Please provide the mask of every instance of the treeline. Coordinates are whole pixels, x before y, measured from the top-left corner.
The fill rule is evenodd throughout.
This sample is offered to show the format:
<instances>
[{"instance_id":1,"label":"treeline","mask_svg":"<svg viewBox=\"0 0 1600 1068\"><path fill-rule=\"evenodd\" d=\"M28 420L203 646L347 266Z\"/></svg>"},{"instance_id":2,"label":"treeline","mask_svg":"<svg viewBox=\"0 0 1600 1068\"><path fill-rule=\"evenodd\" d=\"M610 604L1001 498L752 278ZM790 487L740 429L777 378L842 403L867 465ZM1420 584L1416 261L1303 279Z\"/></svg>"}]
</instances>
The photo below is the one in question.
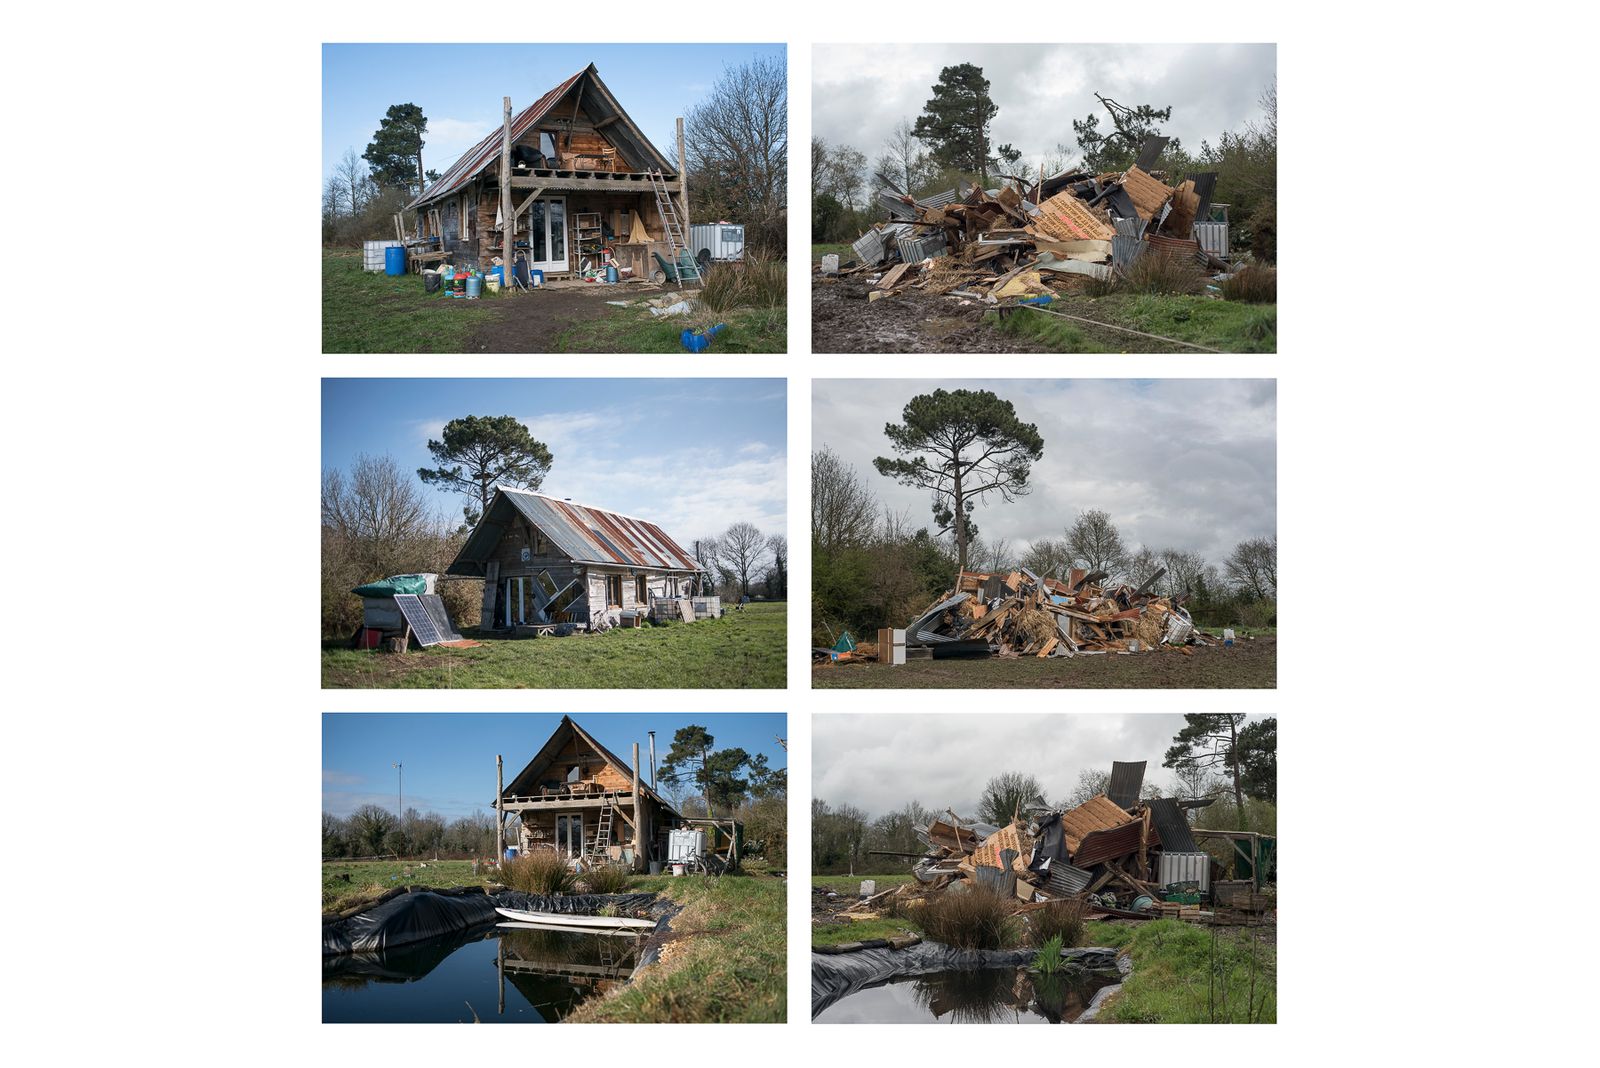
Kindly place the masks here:
<instances>
[{"instance_id":1,"label":"treeline","mask_svg":"<svg viewBox=\"0 0 1600 1068\"><path fill-rule=\"evenodd\" d=\"M685 147L688 160L690 213L692 222L705 223L723 220L744 225L747 256L780 260L787 252L787 67L782 57L761 57L739 66L725 68L705 100L691 109L685 119Z\"/></svg>"},{"instance_id":2,"label":"treeline","mask_svg":"<svg viewBox=\"0 0 1600 1068\"><path fill-rule=\"evenodd\" d=\"M322 813L322 855L324 859L355 858L380 856L460 858L491 857L495 851L494 816L478 809L469 816L448 820L434 812L419 812L414 808L406 809L403 820L381 805L365 804L344 818L327 812Z\"/></svg>"},{"instance_id":3,"label":"treeline","mask_svg":"<svg viewBox=\"0 0 1600 1068\"><path fill-rule=\"evenodd\" d=\"M1179 106L1129 105L1095 94L1101 110L1070 121L1074 142L1060 142L1042 153L990 142L989 129L1000 108L980 67L964 64L944 68L920 116L900 122L871 159L855 146L812 137L813 242L849 242L885 215L876 206L876 193L886 189L920 198L954 189L963 181L991 188L1007 180L1028 188L1040 179L1074 167L1101 174L1128 169L1148 137L1160 135ZM1275 262L1277 96L1275 79L1259 93L1259 116L1190 152L1177 137L1170 140L1155 167L1173 176L1210 171L1218 174L1213 203L1230 204L1230 233L1235 248L1268 262Z\"/></svg>"},{"instance_id":4,"label":"treeline","mask_svg":"<svg viewBox=\"0 0 1600 1068\"><path fill-rule=\"evenodd\" d=\"M811 456L813 644L831 644L844 629L859 637L872 637L880 627L902 627L955 584L958 558L949 536L936 536L885 507L855 470L825 445ZM1199 626L1268 628L1276 625L1276 535L1240 541L1219 567L1192 550L1127 545L1109 513L1091 509L1079 513L1058 536L1036 539L1023 551L1003 538L989 541L974 533L967 547L970 569L1002 573L1024 566L1042 576L1061 578L1074 566L1108 573L1110 581L1140 585L1164 567L1166 572L1151 588L1173 597L1188 591L1186 606Z\"/></svg>"},{"instance_id":5,"label":"treeline","mask_svg":"<svg viewBox=\"0 0 1600 1068\"><path fill-rule=\"evenodd\" d=\"M401 469L390 456L358 455L348 470L330 469L323 472L321 490L321 621L323 638L348 637L362 623L362 602L350 592L357 586L396 574L443 573L459 551L466 533L438 516L413 475ZM476 627L483 584L474 580L453 580L438 586L453 621Z\"/></svg>"},{"instance_id":6,"label":"treeline","mask_svg":"<svg viewBox=\"0 0 1600 1068\"><path fill-rule=\"evenodd\" d=\"M727 602L736 603L745 595L757 600L787 601L788 558L787 541L785 534L765 534L751 522L739 521L732 524L721 535L706 535L697 540L691 551L698 552L697 560L711 575L718 594Z\"/></svg>"}]
</instances>

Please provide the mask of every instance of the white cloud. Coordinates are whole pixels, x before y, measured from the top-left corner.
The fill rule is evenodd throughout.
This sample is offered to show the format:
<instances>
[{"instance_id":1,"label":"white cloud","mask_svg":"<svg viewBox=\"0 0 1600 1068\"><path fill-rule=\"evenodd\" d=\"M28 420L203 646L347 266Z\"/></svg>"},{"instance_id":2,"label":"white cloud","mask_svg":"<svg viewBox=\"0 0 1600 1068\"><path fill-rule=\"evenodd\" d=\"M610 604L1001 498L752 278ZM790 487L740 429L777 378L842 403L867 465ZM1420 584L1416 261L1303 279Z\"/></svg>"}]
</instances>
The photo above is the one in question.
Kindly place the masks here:
<instances>
[{"instance_id":1,"label":"white cloud","mask_svg":"<svg viewBox=\"0 0 1600 1068\"><path fill-rule=\"evenodd\" d=\"M973 515L985 540L1007 539L1020 555L1034 540L1059 537L1079 511L1098 508L1110 512L1128 545L1196 550L1218 565L1238 541L1276 533L1276 384L1271 380L1170 379L1147 382L1108 379L966 382L818 379L813 388L813 448L828 446L856 468L875 495L919 525L931 523L928 495L879 476L872 467L873 457L892 455L882 430L886 422L898 422L905 402L936 387L988 389L1013 402L1021 419L1036 424L1044 441L1043 458L1031 467L1031 492L1010 505L992 496Z\"/></svg>"}]
</instances>

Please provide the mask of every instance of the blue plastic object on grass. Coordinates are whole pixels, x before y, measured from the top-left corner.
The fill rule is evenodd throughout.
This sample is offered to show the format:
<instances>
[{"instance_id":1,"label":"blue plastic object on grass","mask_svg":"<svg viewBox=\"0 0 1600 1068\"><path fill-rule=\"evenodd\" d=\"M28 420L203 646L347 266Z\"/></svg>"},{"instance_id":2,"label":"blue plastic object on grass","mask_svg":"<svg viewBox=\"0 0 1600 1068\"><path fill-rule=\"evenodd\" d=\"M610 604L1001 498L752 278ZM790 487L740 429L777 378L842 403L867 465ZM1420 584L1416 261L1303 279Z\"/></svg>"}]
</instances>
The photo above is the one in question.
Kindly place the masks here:
<instances>
[{"instance_id":1,"label":"blue plastic object on grass","mask_svg":"<svg viewBox=\"0 0 1600 1068\"><path fill-rule=\"evenodd\" d=\"M385 249L385 275L390 276L399 276L406 274L406 249L402 246L390 246Z\"/></svg>"},{"instance_id":2,"label":"blue plastic object on grass","mask_svg":"<svg viewBox=\"0 0 1600 1068\"><path fill-rule=\"evenodd\" d=\"M706 351L715 336L726 329L726 324L719 323L706 329L702 334L686 329L681 333L681 341L685 349L693 353L700 353Z\"/></svg>"},{"instance_id":3,"label":"blue plastic object on grass","mask_svg":"<svg viewBox=\"0 0 1600 1068\"><path fill-rule=\"evenodd\" d=\"M1053 296L1049 295L1043 295L1039 296L1020 300L1018 304L1041 306L1049 304L1053 301Z\"/></svg>"}]
</instances>

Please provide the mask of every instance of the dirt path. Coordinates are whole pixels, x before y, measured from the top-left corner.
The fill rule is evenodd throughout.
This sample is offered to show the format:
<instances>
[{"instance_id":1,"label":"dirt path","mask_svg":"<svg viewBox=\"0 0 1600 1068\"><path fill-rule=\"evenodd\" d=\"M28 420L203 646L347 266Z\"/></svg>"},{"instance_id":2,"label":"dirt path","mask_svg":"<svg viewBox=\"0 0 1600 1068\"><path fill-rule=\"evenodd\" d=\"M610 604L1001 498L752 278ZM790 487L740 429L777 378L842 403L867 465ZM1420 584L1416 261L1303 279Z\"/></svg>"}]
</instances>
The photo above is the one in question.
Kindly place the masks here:
<instances>
[{"instance_id":1,"label":"dirt path","mask_svg":"<svg viewBox=\"0 0 1600 1068\"><path fill-rule=\"evenodd\" d=\"M492 317L486 319L466 340L465 352L519 353L555 351L555 342L563 330L577 322L599 318L616 310L606 300L635 300L662 295L664 289L646 282L618 286L578 288L550 287L498 301ZM630 351L602 348L597 351Z\"/></svg>"},{"instance_id":2,"label":"dirt path","mask_svg":"<svg viewBox=\"0 0 1600 1068\"><path fill-rule=\"evenodd\" d=\"M963 305L960 299L912 291L869 303L867 286L860 281L815 278L812 286L813 348L818 353L892 352L896 353L949 352L1042 352L1049 351L1027 340L1002 335L980 321L987 307L973 300Z\"/></svg>"}]
</instances>

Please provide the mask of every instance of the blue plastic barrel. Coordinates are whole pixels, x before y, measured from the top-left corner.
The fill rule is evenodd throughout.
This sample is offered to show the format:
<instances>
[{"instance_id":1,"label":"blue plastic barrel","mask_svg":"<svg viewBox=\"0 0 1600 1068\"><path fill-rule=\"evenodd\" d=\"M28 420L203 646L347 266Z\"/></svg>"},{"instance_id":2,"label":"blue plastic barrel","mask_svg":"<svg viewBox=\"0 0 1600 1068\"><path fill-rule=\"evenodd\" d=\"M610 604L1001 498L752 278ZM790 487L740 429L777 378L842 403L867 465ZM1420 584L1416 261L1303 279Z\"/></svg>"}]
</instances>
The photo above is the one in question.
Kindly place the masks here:
<instances>
[{"instance_id":1,"label":"blue plastic barrel","mask_svg":"<svg viewBox=\"0 0 1600 1068\"><path fill-rule=\"evenodd\" d=\"M406 273L406 249L402 246L390 246L385 249L385 274L389 276L398 276Z\"/></svg>"}]
</instances>

